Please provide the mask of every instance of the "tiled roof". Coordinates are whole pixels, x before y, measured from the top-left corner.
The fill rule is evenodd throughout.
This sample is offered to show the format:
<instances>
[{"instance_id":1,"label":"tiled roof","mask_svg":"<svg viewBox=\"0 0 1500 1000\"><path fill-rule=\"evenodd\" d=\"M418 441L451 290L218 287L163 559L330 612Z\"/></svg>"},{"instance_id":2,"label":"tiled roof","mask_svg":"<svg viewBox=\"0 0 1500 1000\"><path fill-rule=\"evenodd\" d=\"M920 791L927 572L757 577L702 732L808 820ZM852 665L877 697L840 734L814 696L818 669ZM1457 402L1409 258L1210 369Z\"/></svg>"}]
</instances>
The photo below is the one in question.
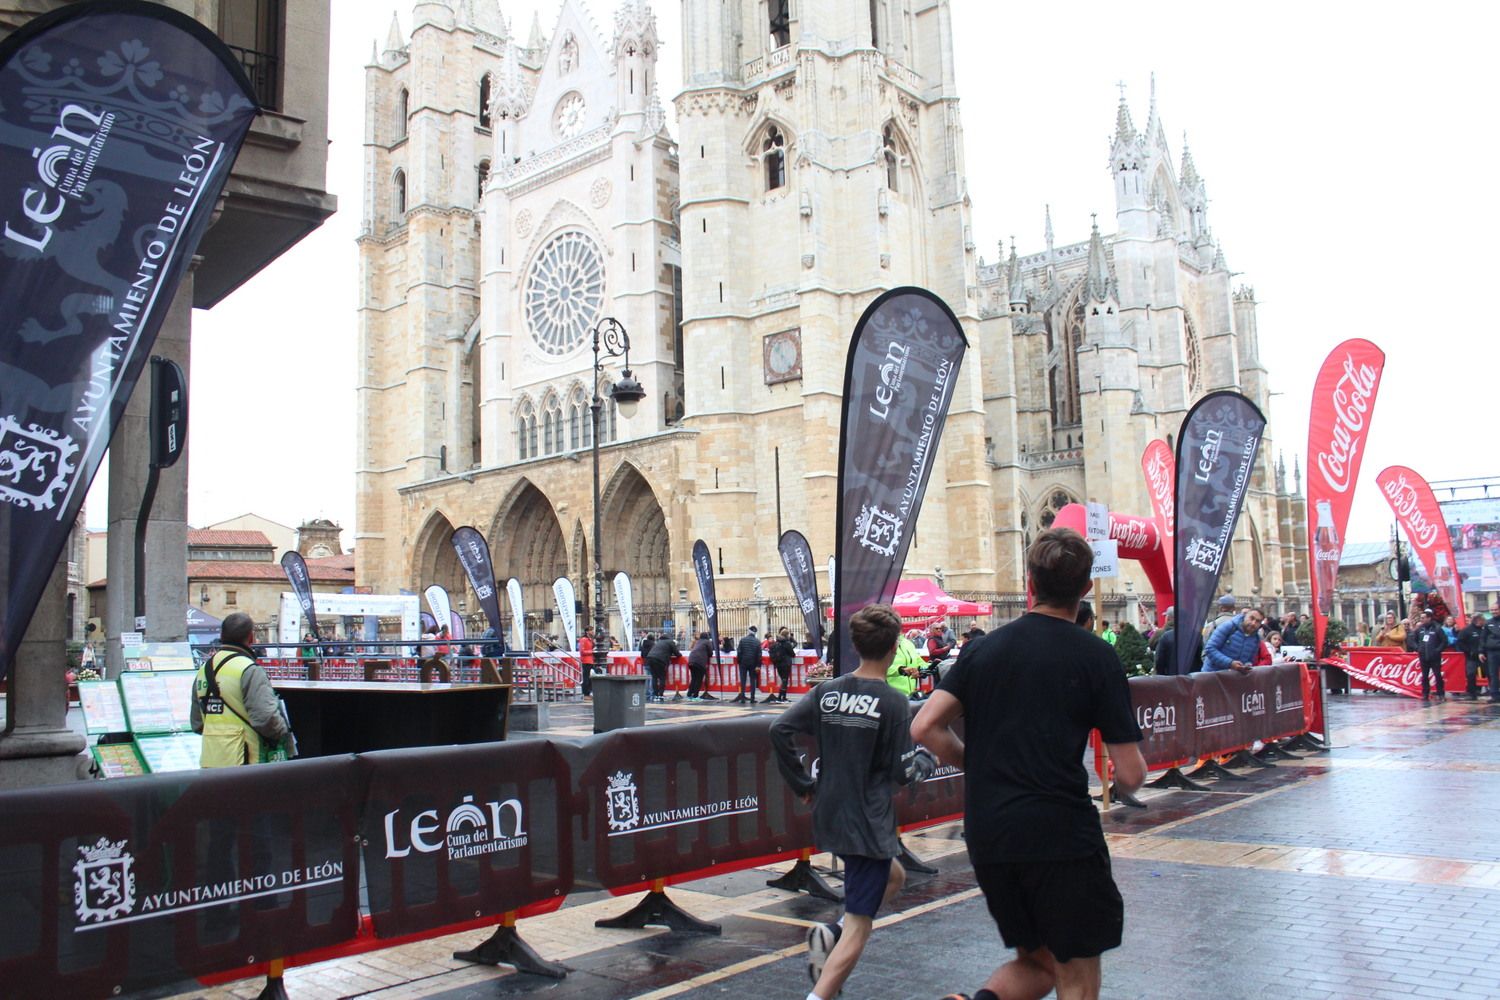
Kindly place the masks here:
<instances>
[{"instance_id":1,"label":"tiled roof","mask_svg":"<svg viewBox=\"0 0 1500 1000\"><path fill-rule=\"evenodd\" d=\"M189 528L187 541L190 546L265 547L274 548L273 544L263 532L250 530L195 529Z\"/></svg>"},{"instance_id":2,"label":"tiled roof","mask_svg":"<svg viewBox=\"0 0 1500 1000\"><path fill-rule=\"evenodd\" d=\"M355 558L353 552L348 554L338 555L306 560L310 573L314 572L316 568L320 567L330 571L353 573L355 565Z\"/></svg>"},{"instance_id":3,"label":"tiled roof","mask_svg":"<svg viewBox=\"0 0 1500 1000\"><path fill-rule=\"evenodd\" d=\"M270 562L250 562L206 561L187 563L187 576L189 580L269 580L287 582L285 572L279 564ZM309 578L315 583L353 584L354 574L352 565L346 568L318 565L323 560L313 560L308 563Z\"/></svg>"}]
</instances>

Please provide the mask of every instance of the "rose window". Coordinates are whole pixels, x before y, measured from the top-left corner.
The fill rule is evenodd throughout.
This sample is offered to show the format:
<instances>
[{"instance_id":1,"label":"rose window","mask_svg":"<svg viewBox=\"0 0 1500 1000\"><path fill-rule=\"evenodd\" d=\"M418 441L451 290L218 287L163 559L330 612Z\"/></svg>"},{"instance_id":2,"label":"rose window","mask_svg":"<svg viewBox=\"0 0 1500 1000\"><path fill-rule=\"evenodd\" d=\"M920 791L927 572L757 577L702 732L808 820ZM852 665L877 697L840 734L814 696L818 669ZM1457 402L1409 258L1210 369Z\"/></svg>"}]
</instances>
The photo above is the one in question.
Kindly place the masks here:
<instances>
[{"instance_id":1,"label":"rose window","mask_svg":"<svg viewBox=\"0 0 1500 1000\"><path fill-rule=\"evenodd\" d=\"M581 232L568 232L555 237L544 246L531 266L524 289L525 312L532 335L543 351L553 355L565 355L580 345L599 316L604 298L604 270L602 258L594 242Z\"/></svg>"}]
</instances>

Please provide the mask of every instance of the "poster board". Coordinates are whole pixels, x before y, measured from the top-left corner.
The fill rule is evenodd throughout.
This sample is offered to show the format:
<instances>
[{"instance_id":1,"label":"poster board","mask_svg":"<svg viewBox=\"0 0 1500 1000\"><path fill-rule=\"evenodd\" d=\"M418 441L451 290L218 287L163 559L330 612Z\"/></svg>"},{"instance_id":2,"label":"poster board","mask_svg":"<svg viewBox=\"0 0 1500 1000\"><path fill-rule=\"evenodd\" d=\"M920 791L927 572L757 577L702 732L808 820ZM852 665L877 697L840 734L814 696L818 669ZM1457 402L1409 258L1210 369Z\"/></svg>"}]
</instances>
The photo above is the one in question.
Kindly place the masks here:
<instances>
[{"instance_id":1,"label":"poster board","mask_svg":"<svg viewBox=\"0 0 1500 1000\"><path fill-rule=\"evenodd\" d=\"M135 742L148 773L156 774L177 771L199 770L202 737L192 733L177 733L168 735L139 736Z\"/></svg>"},{"instance_id":2,"label":"poster board","mask_svg":"<svg viewBox=\"0 0 1500 1000\"><path fill-rule=\"evenodd\" d=\"M78 686L80 708L83 714L86 734L97 735L129 731L129 727L120 690L115 681L79 681Z\"/></svg>"},{"instance_id":3,"label":"poster board","mask_svg":"<svg viewBox=\"0 0 1500 1000\"><path fill-rule=\"evenodd\" d=\"M143 775L147 773L145 764L134 742L125 743L99 744L91 748L92 755L97 764L102 777L108 779Z\"/></svg>"},{"instance_id":4,"label":"poster board","mask_svg":"<svg viewBox=\"0 0 1500 1000\"><path fill-rule=\"evenodd\" d=\"M172 671L129 671L120 676L119 685L130 730L137 735L190 731L191 690L196 673L190 670Z\"/></svg>"},{"instance_id":5,"label":"poster board","mask_svg":"<svg viewBox=\"0 0 1500 1000\"><path fill-rule=\"evenodd\" d=\"M143 642L134 648L135 656L126 658L127 670L169 671L197 669L190 642Z\"/></svg>"}]
</instances>

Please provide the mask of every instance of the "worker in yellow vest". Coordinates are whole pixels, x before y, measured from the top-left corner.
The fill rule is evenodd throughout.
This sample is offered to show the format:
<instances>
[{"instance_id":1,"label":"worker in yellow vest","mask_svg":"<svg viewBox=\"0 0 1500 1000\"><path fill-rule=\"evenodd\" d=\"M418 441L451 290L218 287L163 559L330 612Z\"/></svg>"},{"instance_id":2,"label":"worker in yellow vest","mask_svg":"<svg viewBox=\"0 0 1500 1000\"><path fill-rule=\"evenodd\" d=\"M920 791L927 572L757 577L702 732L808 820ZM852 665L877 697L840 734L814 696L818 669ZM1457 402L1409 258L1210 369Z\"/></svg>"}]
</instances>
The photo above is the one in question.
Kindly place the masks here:
<instances>
[{"instance_id":1,"label":"worker in yellow vest","mask_svg":"<svg viewBox=\"0 0 1500 1000\"><path fill-rule=\"evenodd\" d=\"M252 647L255 625L250 615L236 611L222 621L219 647L198 670L191 709L192 730L203 735L200 766L204 768L235 766L286 758L285 747L291 746L291 734L266 671L257 661Z\"/></svg>"}]
</instances>

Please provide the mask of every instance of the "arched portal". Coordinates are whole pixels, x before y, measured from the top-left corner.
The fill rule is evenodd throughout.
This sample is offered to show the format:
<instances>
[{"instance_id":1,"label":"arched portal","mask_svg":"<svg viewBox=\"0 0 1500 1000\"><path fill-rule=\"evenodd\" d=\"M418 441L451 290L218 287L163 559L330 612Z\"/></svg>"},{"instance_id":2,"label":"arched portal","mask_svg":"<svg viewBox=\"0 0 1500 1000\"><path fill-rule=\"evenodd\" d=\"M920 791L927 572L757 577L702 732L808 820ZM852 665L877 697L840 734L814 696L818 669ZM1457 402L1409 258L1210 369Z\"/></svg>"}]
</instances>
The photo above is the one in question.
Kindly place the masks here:
<instances>
[{"instance_id":1,"label":"arched portal","mask_svg":"<svg viewBox=\"0 0 1500 1000\"><path fill-rule=\"evenodd\" d=\"M527 632L541 627L545 612L555 604L551 585L555 579L568 573L567 551L561 527L551 502L534 484L523 478L499 508L489 538L497 575L502 585L510 577L518 578L522 586L526 614L533 619Z\"/></svg>"},{"instance_id":2,"label":"arched portal","mask_svg":"<svg viewBox=\"0 0 1500 1000\"><path fill-rule=\"evenodd\" d=\"M455 528L443 513L435 511L430 516L420 532L413 550L412 575L412 589L420 593L433 584L445 587L456 609L460 599L467 600L469 607L474 608L476 603L469 593L467 580L452 543Z\"/></svg>"},{"instance_id":3,"label":"arched portal","mask_svg":"<svg viewBox=\"0 0 1500 1000\"><path fill-rule=\"evenodd\" d=\"M639 607L665 607L672 602L669 573L669 541L664 513L653 490L639 471L632 464L624 463L613 475L601 501L602 530L600 551L601 565L607 585L617 572L624 571L630 575L633 586L635 604Z\"/></svg>"}]
</instances>

